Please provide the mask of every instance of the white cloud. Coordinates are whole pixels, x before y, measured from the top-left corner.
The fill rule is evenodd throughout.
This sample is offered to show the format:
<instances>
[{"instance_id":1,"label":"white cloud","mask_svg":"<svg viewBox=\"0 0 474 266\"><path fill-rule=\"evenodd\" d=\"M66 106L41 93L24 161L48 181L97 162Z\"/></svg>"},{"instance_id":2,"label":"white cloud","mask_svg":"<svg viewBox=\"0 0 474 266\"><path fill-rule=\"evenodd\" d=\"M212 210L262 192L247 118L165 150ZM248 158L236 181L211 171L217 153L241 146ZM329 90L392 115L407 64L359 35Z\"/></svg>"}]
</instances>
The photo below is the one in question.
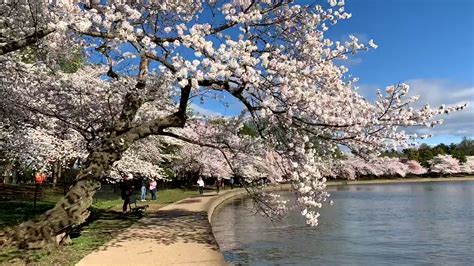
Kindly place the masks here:
<instances>
[{"instance_id":1,"label":"white cloud","mask_svg":"<svg viewBox=\"0 0 474 266\"><path fill-rule=\"evenodd\" d=\"M450 105L462 104L468 102L469 104L467 108L459 112L441 116L444 120L444 124L433 128L422 128L417 130L417 132L425 134L466 136L470 137L474 136L474 87L465 86L461 86L445 80L438 80L416 79L404 82L410 85L410 95L420 95L418 107L428 103L432 107L436 107L443 104Z\"/></svg>"},{"instance_id":2,"label":"white cloud","mask_svg":"<svg viewBox=\"0 0 474 266\"><path fill-rule=\"evenodd\" d=\"M446 115L441 116L437 119L444 119L444 123L434 128L419 128L405 130L408 132L415 132L418 134L431 134L437 136L446 135L474 137L474 87L470 86L463 86L446 80L432 79L412 79L404 82L410 85L410 90L409 95L420 95L420 98L414 107L420 107L428 103L433 109L443 104L447 106L465 103L469 103L468 107L462 111ZM383 87L378 87L374 85L367 85L365 84L360 86L359 92L370 100L374 98L376 89L380 88L383 92Z\"/></svg>"}]
</instances>

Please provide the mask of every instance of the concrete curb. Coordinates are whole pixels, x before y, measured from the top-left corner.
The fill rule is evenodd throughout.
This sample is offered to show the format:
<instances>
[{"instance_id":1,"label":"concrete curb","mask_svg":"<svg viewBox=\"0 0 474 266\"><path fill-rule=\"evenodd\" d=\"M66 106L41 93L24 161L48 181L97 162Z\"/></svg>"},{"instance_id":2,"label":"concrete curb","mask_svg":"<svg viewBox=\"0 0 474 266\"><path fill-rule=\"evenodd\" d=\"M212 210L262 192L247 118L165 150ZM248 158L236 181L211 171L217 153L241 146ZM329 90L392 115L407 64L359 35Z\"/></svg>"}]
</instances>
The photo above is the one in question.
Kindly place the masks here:
<instances>
[{"instance_id":1,"label":"concrete curb","mask_svg":"<svg viewBox=\"0 0 474 266\"><path fill-rule=\"evenodd\" d=\"M212 220L212 216L215 210L219 205L232 198L244 195L246 194L246 190L238 188L240 189L231 190L231 192L228 192L216 198L212 201L210 202L208 207L207 208L207 209L208 220L210 224Z\"/></svg>"}]
</instances>

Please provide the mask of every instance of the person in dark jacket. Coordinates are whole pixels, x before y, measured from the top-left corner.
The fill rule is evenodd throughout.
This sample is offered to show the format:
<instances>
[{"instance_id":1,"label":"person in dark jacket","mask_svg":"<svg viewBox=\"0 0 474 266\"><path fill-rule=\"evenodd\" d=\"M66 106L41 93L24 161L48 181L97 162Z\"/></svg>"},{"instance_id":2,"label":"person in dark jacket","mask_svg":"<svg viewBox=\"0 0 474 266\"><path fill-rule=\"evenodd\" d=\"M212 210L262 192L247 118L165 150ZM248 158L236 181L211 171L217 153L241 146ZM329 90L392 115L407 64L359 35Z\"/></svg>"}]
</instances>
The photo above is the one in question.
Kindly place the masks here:
<instances>
[{"instance_id":1,"label":"person in dark jacket","mask_svg":"<svg viewBox=\"0 0 474 266\"><path fill-rule=\"evenodd\" d=\"M220 178L216 178L215 184L216 186L216 191L218 195L220 190L221 184L221 180Z\"/></svg>"},{"instance_id":2,"label":"person in dark jacket","mask_svg":"<svg viewBox=\"0 0 474 266\"><path fill-rule=\"evenodd\" d=\"M131 179L134 177L130 174L131 175L125 176L123 177L121 185L121 196L124 201L123 206L123 213L124 215L127 211L127 207L129 206L130 202L130 197L132 196L133 192L133 187L131 183Z\"/></svg>"}]
</instances>

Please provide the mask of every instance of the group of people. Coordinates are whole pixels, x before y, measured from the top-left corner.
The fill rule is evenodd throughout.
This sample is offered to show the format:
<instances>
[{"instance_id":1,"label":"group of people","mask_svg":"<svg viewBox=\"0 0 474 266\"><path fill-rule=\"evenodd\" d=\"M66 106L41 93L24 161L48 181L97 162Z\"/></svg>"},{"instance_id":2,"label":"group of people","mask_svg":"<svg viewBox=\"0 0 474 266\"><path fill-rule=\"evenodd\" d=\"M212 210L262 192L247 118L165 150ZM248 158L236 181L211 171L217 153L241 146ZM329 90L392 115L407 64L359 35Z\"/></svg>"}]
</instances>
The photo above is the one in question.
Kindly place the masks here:
<instances>
[{"instance_id":1,"label":"group of people","mask_svg":"<svg viewBox=\"0 0 474 266\"><path fill-rule=\"evenodd\" d=\"M155 200L157 199L156 195L157 189L157 181L151 178L145 179L147 178L143 178L142 180L141 189L141 201L146 201L147 190L147 186L151 194L151 200Z\"/></svg>"},{"instance_id":2,"label":"group of people","mask_svg":"<svg viewBox=\"0 0 474 266\"><path fill-rule=\"evenodd\" d=\"M224 190L224 180L221 178L216 178L215 184L216 188L216 193L218 194L220 190L221 186ZM197 182L199 194L203 194L204 189L205 185L204 180L201 178L203 177L199 177ZM232 176L229 180L229 183L232 190L234 187L234 179Z\"/></svg>"},{"instance_id":3,"label":"group of people","mask_svg":"<svg viewBox=\"0 0 474 266\"><path fill-rule=\"evenodd\" d=\"M130 205L132 196L134 191L133 181L133 177L132 173L127 175L123 176L122 181L120 185L121 191L121 196L124 202L123 205L123 213L126 213L129 205ZM151 194L151 200L157 200L157 183L155 179L149 178L142 178L141 183L141 193L140 197L141 201L146 201L147 187Z\"/></svg>"}]
</instances>

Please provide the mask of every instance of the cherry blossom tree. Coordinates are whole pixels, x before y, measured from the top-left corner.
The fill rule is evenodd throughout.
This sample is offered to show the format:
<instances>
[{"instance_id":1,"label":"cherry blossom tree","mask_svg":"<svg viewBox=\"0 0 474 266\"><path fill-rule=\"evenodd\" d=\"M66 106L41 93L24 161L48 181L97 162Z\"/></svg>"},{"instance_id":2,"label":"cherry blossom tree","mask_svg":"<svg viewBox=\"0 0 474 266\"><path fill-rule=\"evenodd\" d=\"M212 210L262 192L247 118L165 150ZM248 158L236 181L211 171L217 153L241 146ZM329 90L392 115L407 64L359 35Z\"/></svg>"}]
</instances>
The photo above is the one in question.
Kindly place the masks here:
<instances>
[{"instance_id":1,"label":"cherry blossom tree","mask_svg":"<svg viewBox=\"0 0 474 266\"><path fill-rule=\"evenodd\" d=\"M340 162L334 166L336 169L337 173L335 177L336 178L344 179L353 180L357 179L357 175L358 173L356 169L356 164L354 164L354 160L353 159L349 159Z\"/></svg>"},{"instance_id":2,"label":"cherry blossom tree","mask_svg":"<svg viewBox=\"0 0 474 266\"><path fill-rule=\"evenodd\" d=\"M36 128L27 125L19 128L14 127L9 130L7 138L1 140L0 145L3 154L10 160L9 165L16 165L21 169L48 171L53 171L52 181L54 187L61 176L62 169L67 166L70 162L80 158L85 158L86 154L85 143L81 137L77 132L70 130L64 130L59 134L49 134L47 127L43 128ZM5 175L12 175L12 168L7 165Z\"/></svg>"},{"instance_id":3,"label":"cherry blossom tree","mask_svg":"<svg viewBox=\"0 0 474 266\"><path fill-rule=\"evenodd\" d=\"M408 166L400 161L398 158L384 157L376 157L369 160L365 160L362 158L357 157L353 157L342 161L340 166L338 168L340 169L338 174L341 178L354 179L361 177L405 177L408 171Z\"/></svg>"},{"instance_id":4,"label":"cherry blossom tree","mask_svg":"<svg viewBox=\"0 0 474 266\"><path fill-rule=\"evenodd\" d=\"M15 132L15 135L10 139L12 147L8 147L12 153L17 153L10 156L17 157L20 161L20 162L35 169L44 169L48 163L56 161L63 165L72 159L82 158L85 157L86 152L82 140L75 132L64 133L61 138L47 134L47 132L37 128L27 128L22 132Z\"/></svg>"},{"instance_id":5,"label":"cherry blossom tree","mask_svg":"<svg viewBox=\"0 0 474 266\"><path fill-rule=\"evenodd\" d=\"M461 172L467 174L474 174L474 156L466 156L466 162L462 163L461 168Z\"/></svg>"},{"instance_id":6,"label":"cherry blossom tree","mask_svg":"<svg viewBox=\"0 0 474 266\"><path fill-rule=\"evenodd\" d=\"M436 156L436 157L429 161L430 167L430 171L434 173L438 173L442 175L447 175L454 174L462 172L461 171L459 160L458 160L454 158L450 155L441 155L441 154Z\"/></svg>"},{"instance_id":7,"label":"cherry blossom tree","mask_svg":"<svg viewBox=\"0 0 474 266\"><path fill-rule=\"evenodd\" d=\"M190 171L201 175L225 178L236 175L244 179L247 184L264 177L270 179L275 182L281 182L283 174L281 166L284 162L282 157L278 154L269 150L262 146L261 140L257 137L242 136L239 132L243 125L240 119L232 119L228 120L222 119L206 121L201 120L193 121L189 121L188 125L182 130L179 130L183 134L179 136L172 132L166 133L170 136L174 136L181 140L180 147L178 154L181 160L177 161L175 167L179 171Z\"/></svg>"},{"instance_id":8,"label":"cherry blossom tree","mask_svg":"<svg viewBox=\"0 0 474 266\"><path fill-rule=\"evenodd\" d=\"M384 169L384 175L394 177L392 176L405 177L407 172L408 172L408 166L405 164L401 162L399 158L383 157L382 157L377 160L378 167L382 169Z\"/></svg>"},{"instance_id":9,"label":"cherry blossom tree","mask_svg":"<svg viewBox=\"0 0 474 266\"><path fill-rule=\"evenodd\" d=\"M23 21L11 26L12 30L2 30L0 60L1 96L7 96L1 104L2 122L28 123L39 128L54 122L52 135L60 134L60 129L74 130L86 142L87 156L71 190L55 207L33 221L25 222L7 233L2 244L26 247L32 243L47 242L85 221L94 194L100 187L100 181L136 142L157 134L219 151L232 172L244 173L249 178L263 171L270 171L274 182L290 182L295 192L295 203L310 225L317 225L320 209L328 196L324 176L333 152L340 145L348 146L355 154L376 154L389 147L406 146L408 141L419 136L407 134L401 128L413 126L434 126L442 123L434 116L463 109L465 105L432 109L427 105L419 109L411 107L418 97L407 97L409 85L397 84L378 92L374 103L365 99L355 90L356 80L349 78L348 69L335 61L345 61L349 55L377 47L372 40L363 45L354 35L344 42L330 40L324 35L330 26L351 16L344 8L344 1L331 1L317 5L287 0L265 1L92 1L70 2L53 5L39 4L32 17L32 6L0 4L3 15L1 22L9 27L15 15ZM194 125L188 116L189 102L193 100L224 99L229 96L243 107L242 116L227 120L218 126L209 126L203 135L195 136L186 129ZM78 51L89 62L74 71L62 71L59 63ZM274 195L268 195L261 201L264 213L279 214L288 208ZM240 135L239 131L245 119L254 125L259 136L252 138ZM325 145L323 152L315 148L314 139ZM362 169L368 173L378 173L378 169ZM273 162L273 167L266 167L265 162ZM212 154L211 150L204 149L205 154ZM275 204L264 204L272 199Z\"/></svg>"},{"instance_id":10,"label":"cherry blossom tree","mask_svg":"<svg viewBox=\"0 0 474 266\"><path fill-rule=\"evenodd\" d=\"M7 0L0 3L0 27L1 31L0 38L0 55L6 54L20 49L33 44L39 44L39 41L55 30L46 27L49 21L49 17L45 9L46 2L38 1L28 1Z\"/></svg>"},{"instance_id":11,"label":"cherry blossom tree","mask_svg":"<svg viewBox=\"0 0 474 266\"><path fill-rule=\"evenodd\" d=\"M195 174L201 176L225 178L228 178L233 174L220 151L212 148L199 146L199 145L183 143L178 155L181 160L176 160L174 170L181 175Z\"/></svg>"},{"instance_id":12,"label":"cherry blossom tree","mask_svg":"<svg viewBox=\"0 0 474 266\"><path fill-rule=\"evenodd\" d=\"M171 161L172 156L163 152L164 147L162 146L167 143L156 136L154 136L136 142L126 151L124 153L120 160L116 161L112 166L112 168L109 173L112 182L118 181L124 174L131 173L139 176L158 179L162 179L164 174L164 170L161 165L165 162Z\"/></svg>"},{"instance_id":13,"label":"cherry blossom tree","mask_svg":"<svg viewBox=\"0 0 474 266\"><path fill-rule=\"evenodd\" d=\"M362 176L373 175L378 176L382 174L381 172L377 171L377 169L373 168L371 164L368 164L368 162L362 158L358 157L352 157L340 162L340 165L334 166L339 170L337 176L344 179L354 180Z\"/></svg>"},{"instance_id":14,"label":"cherry blossom tree","mask_svg":"<svg viewBox=\"0 0 474 266\"><path fill-rule=\"evenodd\" d=\"M427 169L422 166L418 161L412 160L410 160L406 162L406 164L408 168L408 172L409 174L418 175L422 175L426 173L427 173Z\"/></svg>"}]
</instances>

